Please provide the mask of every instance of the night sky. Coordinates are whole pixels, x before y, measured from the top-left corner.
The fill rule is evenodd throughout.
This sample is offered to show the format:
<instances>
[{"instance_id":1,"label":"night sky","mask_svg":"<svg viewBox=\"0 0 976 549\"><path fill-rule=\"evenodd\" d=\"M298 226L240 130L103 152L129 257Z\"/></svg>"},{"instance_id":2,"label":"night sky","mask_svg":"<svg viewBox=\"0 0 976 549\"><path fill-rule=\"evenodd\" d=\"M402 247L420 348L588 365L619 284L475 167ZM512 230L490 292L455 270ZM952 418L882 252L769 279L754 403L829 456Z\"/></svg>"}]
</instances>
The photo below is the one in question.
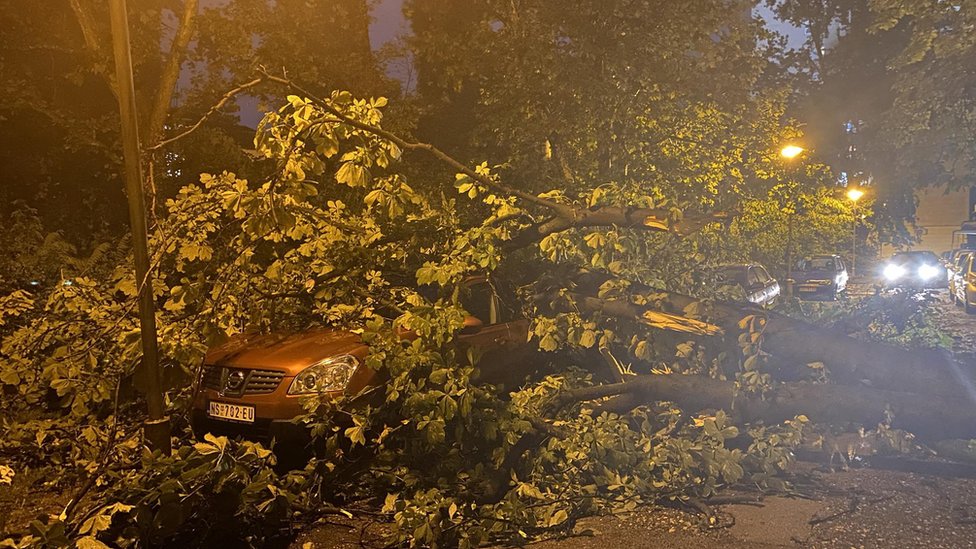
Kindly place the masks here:
<instances>
[{"instance_id":1,"label":"night sky","mask_svg":"<svg viewBox=\"0 0 976 549\"><path fill-rule=\"evenodd\" d=\"M373 19L370 26L370 43L375 51L389 42L404 34L409 32L409 25L404 17L402 7L404 0L378 0L373 6L371 15ZM791 47L797 47L803 44L804 38L803 30L777 20L770 10L764 6L757 8L756 12L768 22L773 29L788 36ZM257 100L243 97L239 102L241 109L241 119L244 124L250 127L255 127L263 116L263 112L259 110ZM393 67L390 76L401 77Z\"/></svg>"}]
</instances>

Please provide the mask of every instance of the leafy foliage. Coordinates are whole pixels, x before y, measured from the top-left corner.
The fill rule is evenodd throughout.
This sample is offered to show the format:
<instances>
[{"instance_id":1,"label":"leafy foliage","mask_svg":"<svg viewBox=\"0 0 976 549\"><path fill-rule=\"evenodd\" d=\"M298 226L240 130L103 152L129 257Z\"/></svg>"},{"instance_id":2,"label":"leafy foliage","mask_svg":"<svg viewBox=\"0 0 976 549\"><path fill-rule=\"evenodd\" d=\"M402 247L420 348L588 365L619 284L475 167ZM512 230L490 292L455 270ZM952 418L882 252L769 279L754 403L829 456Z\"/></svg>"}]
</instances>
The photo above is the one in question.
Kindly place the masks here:
<instances>
[{"instance_id":1,"label":"leafy foliage","mask_svg":"<svg viewBox=\"0 0 976 549\"><path fill-rule=\"evenodd\" d=\"M208 435L206 440L182 447L170 457L137 450L138 442L131 440L122 445L126 455L120 459L122 467L109 471L101 480L105 486L99 501L68 523L64 517L32 522L29 533L16 540L6 539L3 546L96 547L189 543L204 546L229 537L258 545L288 530L290 522L302 503L299 499L303 480L300 474L280 478L272 469L274 458L271 451L249 442L232 442L225 438Z\"/></svg>"},{"instance_id":2,"label":"leafy foliage","mask_svg":"<svg viewBox=\"0 0 976 549\"><path fill-rule=\"evenodd\" d=\"M475 87L478 99L469 112L479 137L463 144L465 161L384 130L388 99L339 91L318 95L276 76L293 94L258 125L253 152L267 172L205 174L164 202L152 236L157 321L164 355L177 365L172 371L192 374L208 346L246 332L297 329L320 323L351 330L370 346L365 365L380 372L387 383L358 395L310 400L306 420L324 451L304 472L276 478L265 449L212 437L183 447L172 457L150 456L120 442L111 457L123 467L99 470L100 441L139 381L138 329L134 317L135 280L124 264L97 277L78 277L38 298L20 294L7 296L16 320L3 325L0 384L17 398L2 402L12 453L34 451L50 436L79 443L41 457L52 462L83 459L88 473L102 480L96 503L81 515L34 526L34 537L47 543L184 542L218 516L212 536L233 520L239 536L257 543L304 505L384 500L399 545L472 545L570 532L580 515L631 508L641 502L704 496L740 481L782 489L776 474L787 463L803 419L780 426L738 426L720 409L686 414L668 403L654 403L622 416L577 404L559 404L559 394L594 383L596 351L644 375L727 374L723 363L696 341L676 340L648 326L714 334L707 300L670 312L666 290L703 294L696 269L718 258L708 254L710 238L695 233L751 196L773 199L792 174L776 153L782 141L799 133L783 120L784 94L766 72L777 47L737 3L715 1L696 8L669 2L633 2L633 10L607 10L593 1L570 13L545 1L510 13L507 2L486 2L464 47L441 48L441 41L460 34L418 34L419 50L450 55L426 78ZM528 320L530 339L553 374L546 376L526 360L504 365L518 382L497 384L479 350L457 345L466 314L461 298L471 275L487 276ZM743 327L741 387L759 393L769 381L762 369L762 319L757 315ZM633 65L594 38L610 27L639 52ZM611 314L582 295L581 273L597 281L590 298L640 314ZM190 388L176 376L166 404L176 414ZM498 61L519 52L535 54L515 69ZM90 423L95 434L87 445L75 427ZM484 57L486 43L507 55ZM407 152L430 156L406 163ZM30 429L48 433L31 443ZM672 14L661 18L648 4Z\"/></svg>"},{"instance_id":3,"label":"leafy foliage","mask_svg":"<svg viewBox=\"0 0 976 549\"><path fill-rule=\"evenodd\" d=\"M798 190L795 200L785 202L774 194L769 199L744 202L741 213L727 232L717 232L712 235L715 254L731 262L747 260L756 261L766 266L773 272L785 277L785 260L790 239L787 235L792 235L792 256L795 261L812 254L832 253L849 254L852 229L857 225L867 232L871 231L872 208L870 204L861 204L854 210L850 201L829 188L816 188L806 192Z\"/></svg>"}]
</instances>

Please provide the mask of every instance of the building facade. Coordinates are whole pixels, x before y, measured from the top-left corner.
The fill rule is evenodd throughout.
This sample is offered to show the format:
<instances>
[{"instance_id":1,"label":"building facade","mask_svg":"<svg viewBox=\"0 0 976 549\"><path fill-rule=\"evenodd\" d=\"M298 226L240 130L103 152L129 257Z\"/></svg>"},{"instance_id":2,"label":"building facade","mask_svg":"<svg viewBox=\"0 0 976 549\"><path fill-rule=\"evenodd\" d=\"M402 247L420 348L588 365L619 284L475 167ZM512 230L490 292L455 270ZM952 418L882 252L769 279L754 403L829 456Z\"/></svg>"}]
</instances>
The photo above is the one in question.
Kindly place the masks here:
<instances>
[{"instance_id":1,"label":"building facade","mask_svg":"<svg viewBox=\"0 0 976 549\"><path fill-rule=\"evenodd\" d=\"M911 249L932 251L938 254L960 245L959 238L953 241L953 232L959 230L962 223L974 219L974 204L976 204L976 188L961 189L948 191L944 188L926 188L915 192L917 202L915 228L918 243Z\"/></svg>"}]
</instances>

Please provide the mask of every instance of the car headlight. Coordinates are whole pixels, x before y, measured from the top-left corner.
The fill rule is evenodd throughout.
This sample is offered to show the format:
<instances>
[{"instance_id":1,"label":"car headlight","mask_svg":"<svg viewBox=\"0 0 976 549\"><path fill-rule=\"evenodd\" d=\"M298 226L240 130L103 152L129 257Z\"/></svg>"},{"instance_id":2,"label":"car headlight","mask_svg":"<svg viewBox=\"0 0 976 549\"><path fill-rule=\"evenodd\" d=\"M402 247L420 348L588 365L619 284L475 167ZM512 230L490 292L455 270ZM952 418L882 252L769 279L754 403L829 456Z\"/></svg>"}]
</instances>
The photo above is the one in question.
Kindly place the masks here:
<instances>
[{"instance_id":1,"label":"car headlight","mask_svg":"<svg viewBox=\"0 0 976 549\"><path fill-rule=\"evenodd\" d=\"M310 366L300 372L292 382L287 392L291 395L301 395L340 391L345 389L359 362L356 357L349 355L328 358Z\"/></svg>"},{"instance_id":2,"label":"car headlight","mask_svg":"<svg viewBox=\"0 0 976 549\"><path fill-rule=\"evenodd\" d=\"M927 280L938 276L940 271L938 267L931 265L923 265L918 269L918 274L923 280Z\"/></svg>"},{"instance_id":3,"label":"car headlight","mask_svg":"<svg viewBox=\"0 0 976 549\"><path fill-rule=\"evenodd\" d=\"M904 275L905 271L904 267L898 265L892 264L888 264L885 268L883 273L885 277L890 280L896 280Z\"/></svg>"}]
</instances>

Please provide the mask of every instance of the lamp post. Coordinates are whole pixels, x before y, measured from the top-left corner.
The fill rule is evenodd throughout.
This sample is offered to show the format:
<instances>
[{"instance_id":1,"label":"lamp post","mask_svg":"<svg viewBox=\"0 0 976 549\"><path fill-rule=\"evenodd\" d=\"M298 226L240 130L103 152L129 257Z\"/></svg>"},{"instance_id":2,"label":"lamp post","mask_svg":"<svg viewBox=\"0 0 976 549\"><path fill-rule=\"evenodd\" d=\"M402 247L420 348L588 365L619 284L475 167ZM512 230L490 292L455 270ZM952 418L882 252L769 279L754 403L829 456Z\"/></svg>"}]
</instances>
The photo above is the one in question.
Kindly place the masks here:
<instances>
[{"instance_id":1,"label":"lamp post","mask_svg":"<svg viewBox=\"0 0 976 549\"><path fill-rule=\"evenodd\" d=\"M856 273L856 248L857 226L858 221L856 208L858 200L864 195L864 191L857 188L852 188L847 191L847 196L852 202L852 215L853 219L852 242L851 273L852 278Z\"/></svg>"},{"instance_id":2,"label":"lamp post","mask_svg":"<svg viewBox=\"0 0 976 549\"><path fill-rule=\"evenodd\" d=\"M792 268L793 260L792 256L793 240L793 219L796 207L793 203L789 204L790 210L787 214L787 237L785 258L786 268L786 295L787 299L792 299L793 295L794 283L792 276ZM805 149L796 145L787 145L781 149L780 153L782 157L788 160L792 160L805 151Z\"/></svg>"},{"instance_id":3,"label":"lamp post","mask_svg":"<svg viewBox=\"0 0 976 549\"><path fill-rule=\"evenodd\" d=\"M165 416L165 405L160 380L157 337L152 286L151 267L148 252L146 220L138 130L127 14L125 0L113 0L109 3L114 59L116 67L121 124L126 192L128 201L139 308L143 368L147 375L147 394L148 418L143 427L144 436L150 448L159 451L164 455L170 455L171 449L169 418Z\"/></svg>"}]
</instances>

